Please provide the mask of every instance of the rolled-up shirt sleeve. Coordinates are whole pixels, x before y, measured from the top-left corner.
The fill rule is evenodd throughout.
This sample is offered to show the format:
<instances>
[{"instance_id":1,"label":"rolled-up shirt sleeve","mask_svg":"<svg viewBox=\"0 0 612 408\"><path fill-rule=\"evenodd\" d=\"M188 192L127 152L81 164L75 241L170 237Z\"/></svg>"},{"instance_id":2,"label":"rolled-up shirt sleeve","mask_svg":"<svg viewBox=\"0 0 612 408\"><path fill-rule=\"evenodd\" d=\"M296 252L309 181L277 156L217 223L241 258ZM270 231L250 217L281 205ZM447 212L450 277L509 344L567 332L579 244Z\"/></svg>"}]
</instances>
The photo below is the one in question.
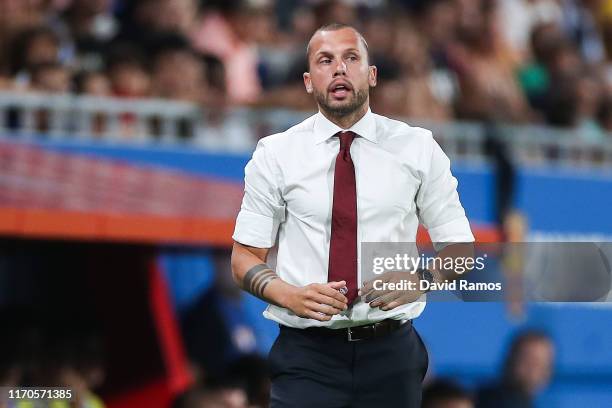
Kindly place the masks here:
<instances>
[{"instance_id":1,"label":"rolled-up shirt sleeve","mask_svg":"<svg viewBox=\"0 0 612 408\"><path fill-rule=\"evenodd\" d=\"M462 207L457 190L457 180L452 174L450 168L450 161L437 143L431 138L431 144L429 165L424 166L425 170L422 175L422 182L417 194L416 202L420 221L428 231L436 250L439 250L449 243L466 242L474 242L474 237L471 231L469 222Z\"/></svg>"},{"instance_id":2,"label":"rolled-up shirt sleeve","mask_svg":"<svg viewBox=\"0 0 612 408\"><path fill-rule=\"evenodd\" d=\"M261 140L257 146L252 158L245 168L245 189L240 211L237 217L233 239L241 244L261 248L270 248L274 246L279 226L284 221L285 213L285 207L278 182L279 178L276 163L272 154Z\"/></svg>"}]
</instances>

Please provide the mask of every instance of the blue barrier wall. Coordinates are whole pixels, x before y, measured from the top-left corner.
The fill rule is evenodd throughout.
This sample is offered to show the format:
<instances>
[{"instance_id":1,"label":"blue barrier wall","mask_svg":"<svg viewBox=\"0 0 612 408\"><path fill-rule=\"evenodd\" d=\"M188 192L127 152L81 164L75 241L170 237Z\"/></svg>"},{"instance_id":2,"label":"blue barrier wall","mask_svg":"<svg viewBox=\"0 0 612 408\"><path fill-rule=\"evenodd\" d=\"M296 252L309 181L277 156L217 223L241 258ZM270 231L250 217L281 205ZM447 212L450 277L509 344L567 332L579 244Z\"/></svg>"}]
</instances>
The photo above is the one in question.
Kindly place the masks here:
<instances>
[{"instance_id":1,"label":"blue barrier wall","mask_svg":"<svg viewBox=\"0 0 612 408\"><path fill-rule=\"evenodd\" d=\"M609 210L612 205L612 172L580 170L558 167L554 168L519 168L517 174L516 206L528 216L532 229L563 233L595 233L612 235L612 217ZM243 169L249 157L245 155L218 154L199 152L187 148L175 147L128 147L115 145L72 142L39 142L41 146L55 150L122 160L141 165L172 168L207 177L236 182L241 182L243 178ZM490 223L494 221L494 177L490 166L483 164L454 163L453 171L459 182L459 191L464 206L470 219L475 222Z\"/></svg>"}]
</instances>

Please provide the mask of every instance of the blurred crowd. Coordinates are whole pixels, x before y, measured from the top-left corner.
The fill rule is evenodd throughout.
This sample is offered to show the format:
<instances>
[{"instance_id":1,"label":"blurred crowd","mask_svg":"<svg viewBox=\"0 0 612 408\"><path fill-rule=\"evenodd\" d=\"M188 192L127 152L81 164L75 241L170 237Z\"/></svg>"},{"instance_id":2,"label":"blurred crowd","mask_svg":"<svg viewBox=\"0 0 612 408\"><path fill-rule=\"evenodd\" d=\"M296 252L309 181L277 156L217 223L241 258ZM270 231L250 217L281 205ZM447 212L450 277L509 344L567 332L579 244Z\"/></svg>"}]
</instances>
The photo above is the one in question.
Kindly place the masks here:
<instances>
[{"instance_id":1,"label":"blurred crowd","mask_svg":"<svg viewBox=\"0 0 612 408\"><path fill-rule=\"evenodd\" d=\"M0 387L9 387L14 389L26 387L63 387L70 390L72 401L57 400L50 405L54 408L105 408L105 403L93 392L105 383L105 354L103 338L100 334L91 328L69 320L40 322L32 316L21 313L16 310L3 309L0 315L0 319L3 323L3 332L0 338ZM0 408L34 408L40 406L27 399L10 399L4 389L0 401Z\"/></svg>"},{"instance_id":2,"label":"blurred crowd","mask_svg":"<svg viewBox=\"0 0 612 408\"><path fill-rule=\"evenodd\" d=\"M278 106L311 110L314 102L303 90L302 73L306 70L305 45L316 28L332 21L352 24L362 31L368 41L372 62L379 67L379 85L373 92L373 107L379 113L422 120L446 121L452 119L546 124L581 130L586 137L601 140L612 127L612 0L176 0L0 0L0 90L54 92L130 98L155 97L195 102L210 107L241 106Z\"/></svg>"}]
</instances>

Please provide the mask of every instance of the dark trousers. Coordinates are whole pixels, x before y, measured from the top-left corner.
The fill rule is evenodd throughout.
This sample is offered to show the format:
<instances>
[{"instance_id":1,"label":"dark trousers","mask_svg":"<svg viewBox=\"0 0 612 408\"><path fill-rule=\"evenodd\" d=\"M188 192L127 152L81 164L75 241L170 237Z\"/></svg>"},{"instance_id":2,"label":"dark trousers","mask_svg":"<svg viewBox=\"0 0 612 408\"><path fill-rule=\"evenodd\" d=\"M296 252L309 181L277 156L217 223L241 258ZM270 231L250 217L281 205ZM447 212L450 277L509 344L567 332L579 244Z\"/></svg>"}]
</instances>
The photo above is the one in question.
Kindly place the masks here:
<instances>
[{"instance_id":1,"label":"dark trousers","mask_svg":"<svg viewBox=\"0 0 612 408\"><path fill-rule=\"evenodd\" d=\"M282 327L279 335L271 349L269 357L272 384L271 391L271 408L277 408L344 408L348 407L379 408L420 408L421 402L422 382L428 366L428 358L427 351L420 337L412 325L408 324L383 337L350 342L341 337Z\"/></svg>"}]
</instances>

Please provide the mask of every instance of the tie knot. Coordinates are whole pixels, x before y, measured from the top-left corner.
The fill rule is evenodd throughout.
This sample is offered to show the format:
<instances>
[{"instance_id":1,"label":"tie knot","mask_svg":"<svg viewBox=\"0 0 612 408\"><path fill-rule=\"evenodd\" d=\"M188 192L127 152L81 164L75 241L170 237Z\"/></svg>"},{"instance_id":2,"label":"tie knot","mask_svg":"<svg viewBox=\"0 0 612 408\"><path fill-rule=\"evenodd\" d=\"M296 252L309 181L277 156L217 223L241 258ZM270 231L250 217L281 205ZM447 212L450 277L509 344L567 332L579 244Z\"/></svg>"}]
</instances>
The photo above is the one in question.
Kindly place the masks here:
<instances>
[{"instance_id":1,"label":"tie knot","mask_svg":"<svg viewBox=\"0 0 612 408\"><path fill-rule=\"evenodd\" d=\"M340 150L349 150L352 143L356 135L354 132L350 131L341 131L343 132L339 132L340 146Z\"/></svg>"}]
</instances>

